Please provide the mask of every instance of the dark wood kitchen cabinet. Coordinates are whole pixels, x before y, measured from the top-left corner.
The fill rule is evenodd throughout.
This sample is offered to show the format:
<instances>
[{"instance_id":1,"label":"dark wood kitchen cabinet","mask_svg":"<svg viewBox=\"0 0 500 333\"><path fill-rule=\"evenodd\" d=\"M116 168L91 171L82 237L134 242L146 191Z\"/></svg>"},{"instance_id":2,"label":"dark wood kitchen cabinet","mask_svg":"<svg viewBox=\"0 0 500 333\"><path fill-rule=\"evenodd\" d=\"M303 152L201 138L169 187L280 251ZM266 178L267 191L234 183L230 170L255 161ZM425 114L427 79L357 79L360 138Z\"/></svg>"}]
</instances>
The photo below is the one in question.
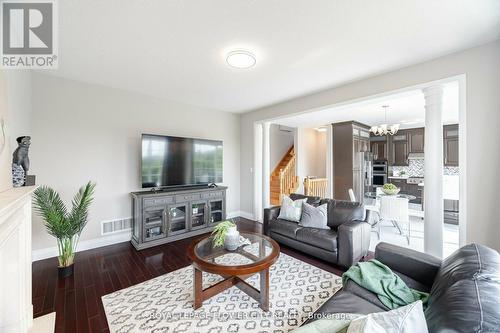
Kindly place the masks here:
<instances>
[{"instance_id":1,"label":"dark wood kitchen cabinet","mask_svg":"<svg viewBox=\"0 0 500 333\"><path fill-rule=\"evenodd\" d=\"M409 153L424 153L424 141L425 137L424 128L417 128L413 129L407 130L408 150Z\"/></svg>"},{"instance_id":2,"label":"dark wood kitchen cabinet","mask_svg":"<svg viewBox=\"0 0 500 333\"><path fill-rule=\"evenodd\" d=\"M380 141L371 141L371 152L372 152L374 156L374 160L379 161L387 160L388 158L387 139L384 135L383 137L378 137L375 139L380 139Z\"/></svg>"},{"instance_id":3,"label":"dark wood kitchen cabinet","mask_svg":"<svg viewBox=\"0 0 500 333\"><path fill-rule=\"evenodd\" d=\"M443 128L443 137L444 141L443 150L444 166L459 166L459 138L458 136L459 132L458 123L453 125L445 125Z\"/></svg>"},{"instance_id":4,"label":"dark wood kitchen cabinet","mask_svg":"<svg viewBox=\"0 0 500 333\"><path fill-rule=\"evenodd\" d=\"M362 162L360 153L370 151L370 127L353 121L345 122L332 124L333 154L334 157L333 162L333 194L336 199L349 200L348 190L352 188L357 199L362 202L364 195L364 178L361 167Z\"/></svg>"},{"instance_id":5,"label":"dark wood kitchen cabinet","mask_svg":"<svg viewBox=\"0 0 500 333\"><path fill-rule=\"evenodd\" d=\"M389 178L388 182L394 185L400 189L400 193L402 194L406 194L406 189L407 183L406 179Z\"/></svg>"},{"instance_id":6,"label":"dark wood kitchen cabinet","mask_svg":"<svg viewBox=\"0 0 500 333\"><path fill-rule=\"evenodd\" d=\"M408 155L411 153L424 153L425 147L425 128L401 129L396 135L385 137L371 136L370 141L371 152L374 154L374 160L387 160L389 166L409 166ZM443 158L444 166L459 166L459 128L457 124L443 126Z\"/></svg>"},{"instance_id":7,"label":"dark wood kitchen cabinet","mask_svg":"<svg viewBox=\"0 0 500 333\"><path fill-rule=\"evenodd\" d=\"M396 166L408 166L408 144L407 135L406 131L400 131L395 135L389 138L390 154L389 165Z\"/></svg>"}]
</instances>

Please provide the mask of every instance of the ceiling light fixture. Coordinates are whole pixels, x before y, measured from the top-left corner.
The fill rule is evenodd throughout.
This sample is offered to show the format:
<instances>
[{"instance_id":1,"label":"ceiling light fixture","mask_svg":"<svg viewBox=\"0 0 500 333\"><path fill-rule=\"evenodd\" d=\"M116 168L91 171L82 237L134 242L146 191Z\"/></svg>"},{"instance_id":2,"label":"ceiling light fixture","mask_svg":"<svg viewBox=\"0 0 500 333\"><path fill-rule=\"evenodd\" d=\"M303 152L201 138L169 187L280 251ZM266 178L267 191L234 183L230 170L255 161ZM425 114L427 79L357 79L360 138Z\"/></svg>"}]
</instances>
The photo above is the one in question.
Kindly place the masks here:
<instances>
[{"instance_id":1,"label":"ceiling light fixture","mask_svg":"<svg viewBox=\"0 0 500 333\"><path fill-rule=\"evenodd\" d=\"M232 67L240 69L247 69L252 67L255 66L256 62L256 58L254 54L248 51L244 50L236 50L229 53L228 54L226 58L226 62Z\"/></svg>"},{"instance_id":2,"label":"ceiling light fixture","mask_svg":"<svg viewBox=\"0 0 500 333\"><path fill-rule=\"evenodd\" d=\"M395 135L398 131L400 126L399 124L395 124L388 126L387 123L387 109L390 105L384 105L382 106L385 112L385 123L381 125L371 127L370 131L375 135L379 136L390 135Z\"/></svg>"}]
</instances>

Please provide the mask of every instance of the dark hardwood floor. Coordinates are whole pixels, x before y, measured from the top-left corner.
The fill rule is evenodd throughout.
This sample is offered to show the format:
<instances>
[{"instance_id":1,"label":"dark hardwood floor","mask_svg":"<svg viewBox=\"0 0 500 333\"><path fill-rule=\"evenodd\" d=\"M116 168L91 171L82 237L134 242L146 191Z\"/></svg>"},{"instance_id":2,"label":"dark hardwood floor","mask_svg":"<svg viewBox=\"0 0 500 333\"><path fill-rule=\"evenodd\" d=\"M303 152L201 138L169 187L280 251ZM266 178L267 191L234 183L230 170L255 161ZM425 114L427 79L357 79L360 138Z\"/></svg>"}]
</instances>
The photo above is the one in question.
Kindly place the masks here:
<instances>
[{"instance_id":1,"label":"dark hardwood floor","mask_svg":"<svg viewBox=\"0 0 500 333\"><path fill-rule=\"evenodd\" d=\"M41 316L56 311L56 332L78 333L83 332L109 332L103 306L101 300L102 296L184 267L190 265L186 252L187 247L193 240L202 236L182 240L140 251L136 251L129 242L117 244L81 252L76 255L75 273L71 278L59 279L57 275L57 257L33 262L33 304L35 317ZM281 245L281 252L316 266L340 276L344 270L338 267ZM236 218L240 231L261 232L261 224L247 219Z\"/></svg>"}]
</instances>

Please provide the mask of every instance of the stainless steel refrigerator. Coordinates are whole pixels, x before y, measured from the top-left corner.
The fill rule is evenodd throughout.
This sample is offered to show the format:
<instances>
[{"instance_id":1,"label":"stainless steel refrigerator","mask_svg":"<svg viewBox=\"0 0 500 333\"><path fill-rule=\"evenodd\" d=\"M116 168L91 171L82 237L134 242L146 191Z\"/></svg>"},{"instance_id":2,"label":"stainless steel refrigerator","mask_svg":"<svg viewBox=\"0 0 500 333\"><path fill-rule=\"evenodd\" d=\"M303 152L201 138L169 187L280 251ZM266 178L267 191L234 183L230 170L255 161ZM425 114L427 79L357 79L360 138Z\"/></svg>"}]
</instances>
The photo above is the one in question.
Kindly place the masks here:
<instances>
[{"instance_id":1,"label":"stainless steel refrigerator","mask_svg":"<svg viewBox=\"0 0 500 333\"><path fill-rule=\"evenodd\" d=\"M353 165L353 190L357 201L364 203L364 195L365 193L373 190L373 186L372 182L373 178L373 153L369 152L359 152L358 158L356 160L360 162L357 165Z\"/></svg>"}]
</instances>

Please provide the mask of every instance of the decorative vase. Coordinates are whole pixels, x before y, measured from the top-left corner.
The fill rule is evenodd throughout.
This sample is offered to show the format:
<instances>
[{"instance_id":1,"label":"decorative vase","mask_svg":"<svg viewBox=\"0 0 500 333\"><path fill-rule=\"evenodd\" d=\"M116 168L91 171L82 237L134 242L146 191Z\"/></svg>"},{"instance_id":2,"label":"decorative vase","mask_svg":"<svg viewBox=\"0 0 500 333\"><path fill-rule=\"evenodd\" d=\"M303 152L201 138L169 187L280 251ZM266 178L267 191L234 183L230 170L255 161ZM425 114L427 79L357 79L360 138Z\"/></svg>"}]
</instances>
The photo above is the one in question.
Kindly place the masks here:
<instances>
[{"instance_id":1,"label":"decorative vase","mask_svg":"<svg viewBox=\"0 0 500 333\"><path fill-rule=\"evenodd\" d=\"M74 271L74 264L69 265L71 266L59 266L58 269L58 276L61 278L65 278L70 276L73 275Z\"/></svg>"},{"instance_id":2,"label":"decorative vase","mask_svg":"<svg viewBox=\"0 0 500 333\"><path fill-rule=\"evenodd\" d=\"M24 185L25 181L25 172L23 168L21 166L14 163L12 165L12 172L13 186L16 187L20 187Z\"/></svg>"},{"instance_id":3,"label":"decorative vase","mask_svg":"<svg viewBox=\"0 0 500 333\"><path fill-rule=\"evenodd\" d=\"M226 250L232 251L236 250L239 246L239 233L237 230L236 226L232 227L230 227L227 232L225 238L224 242Z\"/></svg>"}]
</instances>

